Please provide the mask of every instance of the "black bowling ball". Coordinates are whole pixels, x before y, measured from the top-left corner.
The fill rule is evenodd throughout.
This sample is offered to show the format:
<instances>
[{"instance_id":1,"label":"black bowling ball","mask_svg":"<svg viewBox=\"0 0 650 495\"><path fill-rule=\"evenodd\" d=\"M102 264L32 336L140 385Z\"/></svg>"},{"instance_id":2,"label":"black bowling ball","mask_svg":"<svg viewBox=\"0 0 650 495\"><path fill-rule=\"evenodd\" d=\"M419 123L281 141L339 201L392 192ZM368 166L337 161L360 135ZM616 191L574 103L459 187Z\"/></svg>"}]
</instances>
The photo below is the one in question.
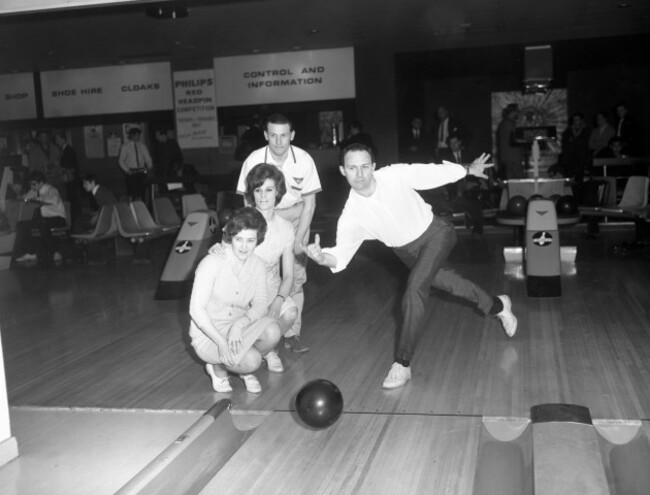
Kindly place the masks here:
<instances>
[{"instance_id":1,"label":"black bowling ball","mask_svg":"<svg viewBox=\"0 0 650 495\"><path fill-rule=\"evenodd\" d=\"M556 204L556 211L558 215L573 215L577 214L578 210L578 206L574 196L570 195L565 195L558 200Z\"/></svg>"},{"instance_id":2,"label":"black bowling ball","mask_svg":"<svg viewBox=\"0 0 650 495\"><path fill-rule=\"evenodd\" d=\"M317 379L307 383L301 388L296 397L295 402L296 411L301 420L307 425L313 428L320 429L327 428L337 421L341 414L343 409L343 397L340 391L336 385L329 381L324 379Z\"/></svg>"},{"instance_id":3,"label":"black bowling ball","mask_svg":"<svg viewBox=\"0 0 650 495\"><path fill-rule=\"evenodd\" d=\"M233 210L228 208L224 208L219 211L217 215L218 217L219 224L221 227L225 226L225 225L232 216L233 214Z\"/></svg>"},{"instance_id":4,"label":"black bowling ball","mask_svg":"<svg viewBox=\"0 0 650 495\"><path fill-rule=\"evenodd\" d=\"M508 200L506 209L507 213L516 216L525 216L527 212L527 208L528 202L526 198L520 195L516 195Z\"/></svg>"}]
</instances>

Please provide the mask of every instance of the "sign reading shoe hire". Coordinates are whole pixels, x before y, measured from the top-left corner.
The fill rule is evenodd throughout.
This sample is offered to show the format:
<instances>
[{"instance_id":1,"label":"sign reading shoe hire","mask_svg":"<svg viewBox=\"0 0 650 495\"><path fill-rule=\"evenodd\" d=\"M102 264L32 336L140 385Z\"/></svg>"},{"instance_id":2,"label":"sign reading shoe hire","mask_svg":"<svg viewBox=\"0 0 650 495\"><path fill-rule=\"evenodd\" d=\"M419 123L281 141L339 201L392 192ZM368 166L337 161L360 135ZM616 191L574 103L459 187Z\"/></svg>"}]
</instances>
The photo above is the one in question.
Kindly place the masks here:
<instances>
[{"instance_id":1,"label":"sign reading shoe hire","mask_svg":"<svg viewBox=\"0 0 650 495\"><path fill-rule=\"evenodd\" d=\"M218 106L230 106L339 99L355 99L354 48L349 48L288 52L243 56L214 58L214 63Z\"/></svg>"},{"instance_id":2,"label":"sign reading shoe hire","mask_svg":"<svg viewBox=\"0 0 650 495\"><path fill-rule=\"evenodd\" d=\"M41 72L41 82L44 117L54 117L141 112L149 111L172 110L173 106L171 69L168 62L153 63Z\"/></svg>"}]
</instances>

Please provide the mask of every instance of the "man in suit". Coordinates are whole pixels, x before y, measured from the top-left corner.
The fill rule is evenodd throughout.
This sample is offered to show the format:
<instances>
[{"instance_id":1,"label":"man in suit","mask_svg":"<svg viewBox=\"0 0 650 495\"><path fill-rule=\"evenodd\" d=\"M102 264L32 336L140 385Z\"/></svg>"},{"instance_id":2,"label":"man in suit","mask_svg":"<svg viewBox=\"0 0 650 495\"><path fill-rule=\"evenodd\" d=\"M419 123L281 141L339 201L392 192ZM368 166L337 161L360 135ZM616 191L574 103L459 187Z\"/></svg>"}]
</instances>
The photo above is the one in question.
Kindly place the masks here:
<instances>
[{"instance_id":1,"label":"man in suit","mask_svg":"<svg viewBox=\"0 0 650 495\"><path fill-rule=\"evenodd\" d=\"M61 149L61 155L59 164L63 172L63 179L66 198L70 202L71 220L74 222L81 213L81 204L80 197L81 183L78 160L76 150L69 144L67 136L64 131L60 131L55 134L54 139L55 144Z\"/></svg>"},{"instance_id":2,"label":"man in suit","mask_svg":"<svg viewBox=\"0 0 650 495\"><path fill-rule=\"evenodd\" d=\"M465 221L468 228L471 228L473 233L481 235L483 231L483 214L480 202L476 199L470 198L465 195L466 190L473 189L480 186L481 179L472 176L464 178L459 181L443 186L446 190L448 200L451 205L452 211L465 213ZM469 154L464 148L461 136L456 134L451 134L448 139L447 147L441 150L439 156L439 162L446 161L463 165L466 165L472 162Z\"/></svg>"},{"instance_id":3,"label":"man in suit","mask_svg":"<svg viewBox=\"0 0 650 495\"><path fill-rule=\"evenodd\" d=\"M439 159L440 159L442 152L449 149L449 138L451 135L462 136L463 130L462 126L458 120L451 118L448 109L444 106L440 106L437 111L438 119L436 149L436 153Z\"/></svg>"},{"instance_id":4,"label":"man in suit","mask_svg":"<svg viewBox=\"0 0 650 495\"><path fill-rule=\"evenodd\" d=\"M434 148L431 136L425 130L423 126L423 120L419 117L412 118L410 129L400 137L400 160L404 163L431 163L433 160Z\"/></svg>"},{"instance_id":5,"label":"man in suit","mask_svg":"<svg viewBox=\"0 0 650 495\"><path fill-rule=\"evenodd\" d=\"M639 137L639 128L637 123L629 114L629 109L627 103L623 102L619 102L616 107L617 120L615 128L616 136L620 138L628 153L635 156L640 154Z\"/></svg>"},{"instance_id":6,"label":"man in suit","mask_svg":"<svg viewBox=\"0 0 650 495\"><path fill-rule=\"evenodd\" d=\"M350 123L349 134L347 138L340 143L340 149L343 150L348 146L354 143L360 143L365 145L371 149L375 158L377 155L377 149L372 138L368 133L364 132L361 122L355 120Z\"/></svg>"},{"instance_id":7,"label":"man in suit","mask_svg":"<svg viewBox=\"0 0 650 495\"><path fill-rule=\"evenodd\" d=\"M74 224L74 231L79 233L90 231L93 229L97 222L99 210L104 206L109 205L115 205L117 202L115 195L106 187L99 184L96 175L92 174L87 174L83 180L83 189L92 196L93 202L91 213L81 216L79 220Z\"/></svg>"}]
</instances>

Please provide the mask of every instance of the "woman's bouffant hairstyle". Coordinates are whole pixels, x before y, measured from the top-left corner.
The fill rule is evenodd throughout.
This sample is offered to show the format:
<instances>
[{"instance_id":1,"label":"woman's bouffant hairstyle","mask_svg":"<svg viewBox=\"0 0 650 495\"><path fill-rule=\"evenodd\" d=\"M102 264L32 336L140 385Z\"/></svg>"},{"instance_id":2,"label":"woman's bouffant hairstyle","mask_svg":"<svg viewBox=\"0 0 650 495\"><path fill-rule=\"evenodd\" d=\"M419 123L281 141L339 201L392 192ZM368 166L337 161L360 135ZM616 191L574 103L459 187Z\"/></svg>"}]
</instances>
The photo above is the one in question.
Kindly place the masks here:
<instances>
[{"instance_id":1,"label":"woman's bouffant hairstyle","mask_svg":"<svg viewBox=\"0 0 650 495\"><path fill-rule=\"evenodd\" d=\"M255 207L244 207L235 211L223 228L223 233L222 240L226 243L231 243L232 238L243 230L253 230L257 231L257 245L261 244L264 240L267 229L267 223L262 214Z\"/></svg>"},{"instance_id":2,"label":"woman's bouffant hairstyle","mask_svg":"<svg viewBox=\"0 0 650 495\"><path fill-rule=\"evenodd\" d=\"M276 200L275 204L278 204L287 191L283 173L276 166L264 163L260 163L251 169L246 178L246 190L244 195L248 204L255 205L254 190L262 186L266 179L270 179L274 181L277 192Z\"/></svg>"}]
</instances>

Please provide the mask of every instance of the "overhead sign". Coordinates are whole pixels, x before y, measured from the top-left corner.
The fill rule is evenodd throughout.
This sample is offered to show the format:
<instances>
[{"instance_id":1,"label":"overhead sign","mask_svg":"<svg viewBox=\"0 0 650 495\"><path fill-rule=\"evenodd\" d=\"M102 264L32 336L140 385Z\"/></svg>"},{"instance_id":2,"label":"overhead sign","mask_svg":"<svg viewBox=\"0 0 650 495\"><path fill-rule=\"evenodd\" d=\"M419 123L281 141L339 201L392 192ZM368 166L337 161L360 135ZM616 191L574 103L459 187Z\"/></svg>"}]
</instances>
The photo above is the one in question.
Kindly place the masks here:
<instances>
[{"instance_id":1,"label":"overhead sign","mask_svg":"<svg viewBox=\"0 0 650 495\"><path fill-rule=\"evenodd\" d=\"M182 149L194 148L219 147L219 142L216 101L215 94L214 73L212 69L185 71L173 72L173 89L174 95L177 141Z\"/></svg>"},{"instance_id":2,"label":"overhead sign","mask_svg":"<svg viewBox=\"0 0 650 495\"><path fill-rule=\"evenodd\" d=\"M41 88L43 103L44 117L56 117L124 113L167 110L173 109L170 63L166 62L56 71L41 72Z\"/></svg>"},{"instance_id":3,"label":"overhead sign","mask_svg":"<svg viewBox=\"0 0 650 495\"><path fill-rule=\"evenodd\" d=\"M4 121L13 120L32 119L37 117L34 81L34 75L31 73L17 73L0 76L0 120Z\"/></svg>"},{"instance_id":4,"label":"overhead sign","mask_svg":"<svg viewBox=\"0 0 650 495\"><path fill-rule=\"evenodd\" d=\"M229 106L338 99L355 98L354 51L350 48L275 53L258 55L214 58L214 63L218 106Z\"/></svg>"}]
</instances>

